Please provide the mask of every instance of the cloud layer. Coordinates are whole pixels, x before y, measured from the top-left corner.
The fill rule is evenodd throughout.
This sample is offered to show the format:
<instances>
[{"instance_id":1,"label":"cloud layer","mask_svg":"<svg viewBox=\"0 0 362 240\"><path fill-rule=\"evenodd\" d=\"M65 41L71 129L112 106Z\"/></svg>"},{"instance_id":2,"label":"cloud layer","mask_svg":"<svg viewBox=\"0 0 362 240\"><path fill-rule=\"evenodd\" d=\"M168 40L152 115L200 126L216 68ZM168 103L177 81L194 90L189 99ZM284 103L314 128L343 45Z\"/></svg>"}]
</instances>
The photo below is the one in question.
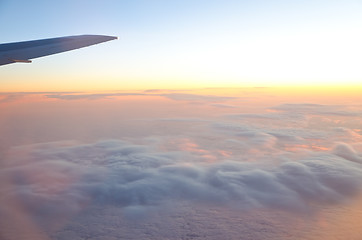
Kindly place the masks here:
<instances>
[{"instance_id":1,"label":"cloud layer","mask_svg":"<svg viewBox=\"0 0 362 240\"><path fill-rule=\"evenodd\" d=\"M340 203L359 194L362 188L362 168L360 154L346 144L337 145L332 152L315 155L299 161L284 160L277 164L261 162L227 161L208 163L199 158L199 156L180 152L160 152L146 146L134 145L119 140L108 140L86 145L59 146L57 143L31 146L31 158L23 159L19 156L15 156L10 165L0 171L3 179L11 179L12 186L1 189L2 200L17 199L34 216L40 219L51 219L57 216L70 215L81 210L85 205L92 204L104 206L116 206L121 208L134 207L146 208L171 204L180 200L219 205L231 205L239 209L266 208L275 208L294 212L312 210L316 205Z\"/></svg>"},{"instance_id":2,"label":"cloud layer","mask_svg":"<svg viewBox=\"0 0 362 240\"><path fill-rule=\"evenodd\" d=\"M132 231L143 228L138 222L145 216L163 215L148 222L153 226L164 218L177 222L173 217L176 211L185 223L191 218L199 223L197 210L204 211L204 217L209 219L213 214L211 209L218 209L220 217L225 217L228 210L238 212L240 217L227 221L230 226L245 219L247 213L255 214L261 211L273 211L284 216L318 216L325 208L342 209L359 196L362 190L362 135L359 106L350 106L295 103L282 103L274 107L253 105L236 98L217 96L155 91L137 93L93 94L47 93L41 101L47 101L43 112L39 111L34 116L28 104L16 111L26 114L13 114L15 108L8 107L0 127L2 147L0 151L1 164L0 177L0 233L10 231L15 222L24 221L18 226L34 226L52 233L59 228L86 235L93 225L85 226L83 233L81 223L94 224L92 219L99 223L108 221L114 212L114 219L121 222L119 226L129 226L134 220L138 223L131 226ZM137 97L137 95L158 96L157 101L148 104L149 98ZM214 219L206 223L220 225L219 219ZM78 105L64 99L71 100L84 99ZM118 96L134 96L128 102ZM115 231L117 237L124 232L123 228ZM263 217L254 217L254 223L260 222ZM72 239L69 234L63 231L65 239ZM16 240L25 238L12 233ZM113 101L98 101L111 97ZM103 225L102 233L109 226ZM8 105L8 97L2 106ZM271 229L264 239L270 237ZM163 229L168 224L160 223ZM204 229L206 222L198 229ZM31 142L44 142L35 145ZM32 239L44 239L39 236ZM170 232L165 231L171 237Z\"/></svg>"}]
</instances>

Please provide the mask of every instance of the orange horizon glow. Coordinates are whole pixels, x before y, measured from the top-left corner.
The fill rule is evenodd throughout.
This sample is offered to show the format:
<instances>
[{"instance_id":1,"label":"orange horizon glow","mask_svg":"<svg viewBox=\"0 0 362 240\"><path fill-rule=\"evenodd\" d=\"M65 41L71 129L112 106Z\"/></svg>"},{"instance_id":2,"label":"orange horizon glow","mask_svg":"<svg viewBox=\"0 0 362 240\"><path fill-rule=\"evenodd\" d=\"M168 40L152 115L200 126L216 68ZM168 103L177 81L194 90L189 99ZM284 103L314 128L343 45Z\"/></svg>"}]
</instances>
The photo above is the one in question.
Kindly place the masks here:
<instances>
[{"instance_id":1,"label":"orange horizon glow","mask_svg":"<svg viewBox=\"0 0 362 240\"><path fill-rule=\"evenodd\" d=\"M322 84L318 83L314 84L211 84L199 84L195 83L191 84L184 83L176 84L178 83L170 84L146 84L142 86L128 85L121 86L113 85L111 86L99 84L100 85L76 83L66 86L65 85L57 86L51 84L47 85L38 85L33 83L10 86L3 85L0 90L0 93L17 93L21 92L26 93L37 92L35 93L50 92L109 92L132 91L159 90L167 91L168 90L188 90L211 89L241 89L245 88L250 89L262 89L266 88L271 89L279 89L279 92L288 91L292 89L299 89L298 91L310 90L315 91L326 90L334 92L346 91L351 92L358 92L362 87L362 79L360 84L347 84L343 83L337 84Z\"/></svg>"},{"instance_id":2,"label":"orange horizon glow","mask_svg":"<svg viewBox=\"0 0 362 240\"><path fill-rule=\"evenodd\" d=\"M258 98L253 100L254 105L259 101L262 106L265 102L274 102L274 97L278 97L278 100L285 99L285 101L308 102L332 103L353 102L357 103L362 101L362 86L322 86L289 86L267 87L237 87L231 88L227 87L191 88L170 88L134 89L112 90L82 90L44 91L39 90L37 91L6 91L0 92L0 102L5 100L10 95L14 96L12 102L21 103L43 101L56 101L59 99L46 98L45 95L57 94L74 96L92 94L121 94L108 97L103 100L117 99L119 98L132 100L133 99L143 100L146 98L162 97L162 94L172 93L187 94L195 94L209 96L217 96L240 97L245 98L258 96ZM89 101L84 99L79 101ZM131 94L140 94L135 96Z\"/></svg>"}]
</instances>

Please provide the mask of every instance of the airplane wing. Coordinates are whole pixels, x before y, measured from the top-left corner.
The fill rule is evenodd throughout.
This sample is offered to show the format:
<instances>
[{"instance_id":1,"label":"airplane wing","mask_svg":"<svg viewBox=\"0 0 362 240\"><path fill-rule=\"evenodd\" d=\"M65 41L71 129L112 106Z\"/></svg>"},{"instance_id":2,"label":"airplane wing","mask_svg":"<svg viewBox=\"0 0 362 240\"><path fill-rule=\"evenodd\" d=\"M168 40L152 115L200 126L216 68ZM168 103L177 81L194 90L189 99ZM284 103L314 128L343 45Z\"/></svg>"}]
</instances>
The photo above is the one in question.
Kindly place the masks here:
<instances>
[{"instance_id":1,"label":"airplane wing","mask_svg":"<svg viewBox=\"0 0 362 240\"><path fill-rule=\"evenodd\" d=\"M30 63L32 59L45 56L63 52L85 47L104 42L116 39L118 37L99 35L80 35L78 36L72 36L55 38L11 43L0 44L0 65L10 64L12 63L21 62Z\"/></svg>"}]
</instances>

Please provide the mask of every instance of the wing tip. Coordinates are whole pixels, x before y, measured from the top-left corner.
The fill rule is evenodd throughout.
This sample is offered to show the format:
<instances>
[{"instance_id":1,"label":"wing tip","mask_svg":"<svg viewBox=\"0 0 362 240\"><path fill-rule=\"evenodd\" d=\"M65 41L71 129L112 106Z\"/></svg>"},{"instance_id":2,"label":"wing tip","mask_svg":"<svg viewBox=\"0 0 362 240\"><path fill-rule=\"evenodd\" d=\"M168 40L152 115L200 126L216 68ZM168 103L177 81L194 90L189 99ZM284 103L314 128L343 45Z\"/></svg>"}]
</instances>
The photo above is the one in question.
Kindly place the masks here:
<instances>
[{"instance_id":1,"label":"wing tip","mask_svg":"<svg viewBox=\"0 0 362 240\"><path fill-rule=\"evenodd\" d=\"M114 40L118 40L119 39L118 36L101 35L87 34L86 35L82 35L74 36L72 37L88 37L100 40L101 42L105 42Z\"/></svg>"}]
</instances>

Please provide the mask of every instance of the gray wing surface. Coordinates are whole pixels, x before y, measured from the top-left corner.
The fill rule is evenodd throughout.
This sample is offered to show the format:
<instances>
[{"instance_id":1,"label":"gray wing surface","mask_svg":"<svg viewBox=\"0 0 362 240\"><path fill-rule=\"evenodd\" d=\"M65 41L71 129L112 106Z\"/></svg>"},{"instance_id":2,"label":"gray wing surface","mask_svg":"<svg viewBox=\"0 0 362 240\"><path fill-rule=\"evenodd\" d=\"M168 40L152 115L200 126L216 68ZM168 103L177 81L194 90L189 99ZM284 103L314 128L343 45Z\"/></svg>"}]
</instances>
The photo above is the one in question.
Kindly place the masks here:
<instances>
[{"instance_id":1,"label":"gray wing surface","mask_svg":"<svg viewBox=\"0 0 362 240\"><path fill-rule=\"evenodd\" d=\"M4 65L19 62L23 62L30 63L32 59L63 52L81 48L112 40L117 39L117 37L100 35L80 35L78 36L72 36L55 38L11 43L0 44L0 65Z\"/></svg>"}]
</instances>

